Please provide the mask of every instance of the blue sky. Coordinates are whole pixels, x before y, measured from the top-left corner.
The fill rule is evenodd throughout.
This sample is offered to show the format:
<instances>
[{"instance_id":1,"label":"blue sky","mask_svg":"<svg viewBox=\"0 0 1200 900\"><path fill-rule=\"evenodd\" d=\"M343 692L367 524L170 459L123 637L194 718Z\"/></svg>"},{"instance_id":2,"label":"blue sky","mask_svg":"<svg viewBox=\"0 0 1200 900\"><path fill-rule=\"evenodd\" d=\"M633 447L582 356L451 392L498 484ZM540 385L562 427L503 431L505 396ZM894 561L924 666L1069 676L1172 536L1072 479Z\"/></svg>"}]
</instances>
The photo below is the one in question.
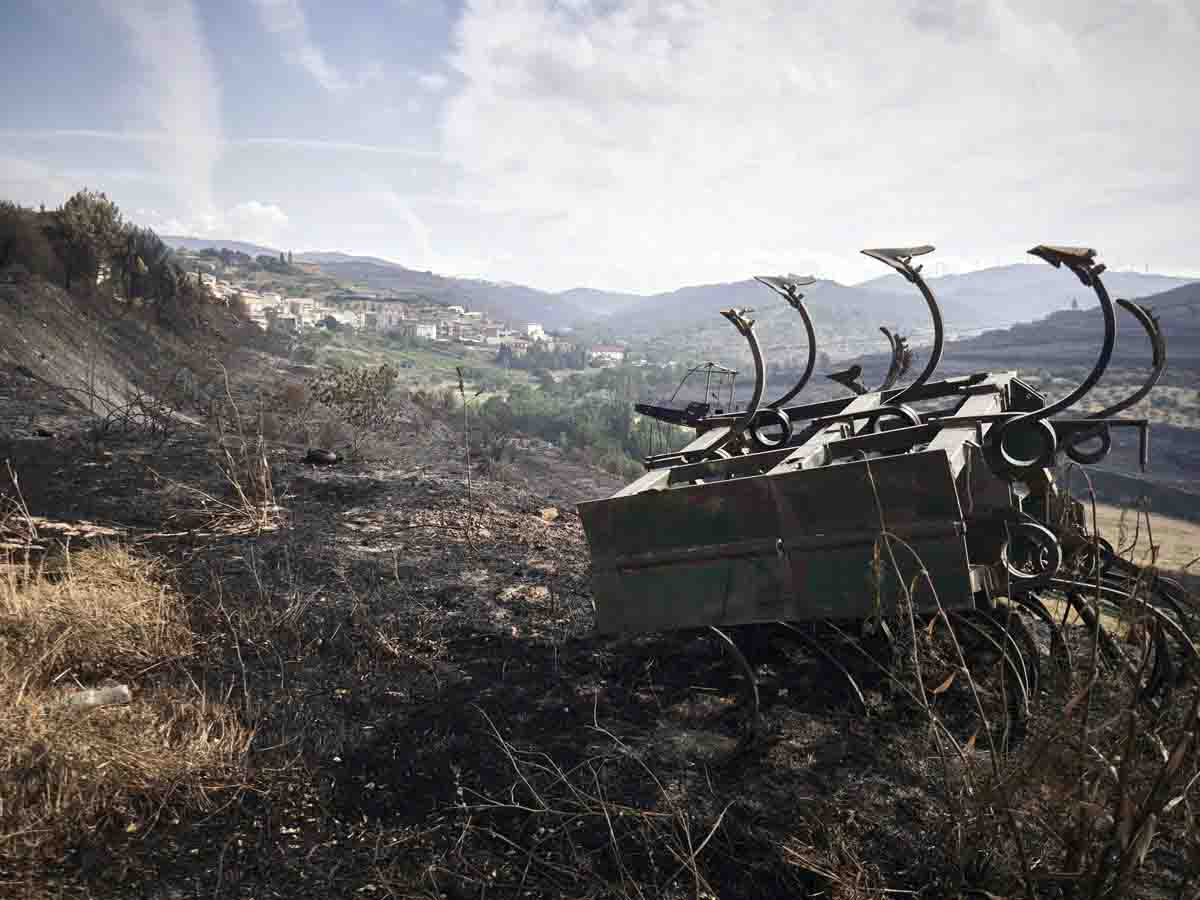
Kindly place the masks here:
<instances>
[{"instance_id":1,"label":"blue sky","mask_svg":"<svg viewBox=\"0 0 1200 900\"><path fill-rule=\"evenodd\" d=\"M54 207L84 184L110 193L130 218L164 232L243 239L295 250L338 250L381 256L418 268L563 289L579 285L643 292L778 271L804 271L851 282L879 274L859 247L929 242L939 246L930 268L947 272L1019 261L1036 242L1081 243L1098 248L1110 266L1200 276L1200 123L1194 93L1200 83L1200 7L1196 0L992 0L807 3L796 0L467 0L388 0L340 4L295 0L0 0L0 58L5 59L6 107L0 122L0 198Z\"/></svg>"}]
</instances>

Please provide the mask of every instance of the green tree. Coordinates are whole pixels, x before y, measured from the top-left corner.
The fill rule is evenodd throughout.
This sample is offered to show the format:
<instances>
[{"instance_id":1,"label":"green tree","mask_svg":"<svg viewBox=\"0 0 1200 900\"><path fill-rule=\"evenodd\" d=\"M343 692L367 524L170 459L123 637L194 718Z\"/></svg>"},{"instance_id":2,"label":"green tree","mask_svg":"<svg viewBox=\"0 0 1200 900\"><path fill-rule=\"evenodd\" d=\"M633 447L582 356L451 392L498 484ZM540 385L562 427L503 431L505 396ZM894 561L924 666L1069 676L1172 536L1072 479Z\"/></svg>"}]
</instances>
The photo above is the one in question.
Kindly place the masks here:
<instances>
[{"instance_id":1,"label":"green tree","mask_svg":"<svg viewBox=\"0 0 1200 900\"><path fill-rule=\"evenodd\" d=\"M69 291L74 283L83 280L90 285L94 285L101 265L109 263L121 250L123 224L120 210L105 194L84 189L71 196L56 212L52 232L63 268L65 286Z\"/></svg>"},{"instance_id":2,"label":"green tree","mask_svg":"<svg viewBox=\"0 0 1200 900\"><path fill-rule=\"evenodd\" d=\"M171 251L152 229L127 225L122 232L119 252L115 253L112 258L113 278L122 285L128 298L149 296L161 269L171 263L172 255Z\"/></svg>"},{"instance_id":3,"label":"green tree","mask_svg":"<svg viewBox=\"0 0 1200 900\"><path fill-rule=\"evenodd\" d=\"M38 214L6 201L0 201L0 269L12 264L21 264L34 274L48 276L53 271L56 260L49 242L38 220Z\"/></svg>"}]
</instances>

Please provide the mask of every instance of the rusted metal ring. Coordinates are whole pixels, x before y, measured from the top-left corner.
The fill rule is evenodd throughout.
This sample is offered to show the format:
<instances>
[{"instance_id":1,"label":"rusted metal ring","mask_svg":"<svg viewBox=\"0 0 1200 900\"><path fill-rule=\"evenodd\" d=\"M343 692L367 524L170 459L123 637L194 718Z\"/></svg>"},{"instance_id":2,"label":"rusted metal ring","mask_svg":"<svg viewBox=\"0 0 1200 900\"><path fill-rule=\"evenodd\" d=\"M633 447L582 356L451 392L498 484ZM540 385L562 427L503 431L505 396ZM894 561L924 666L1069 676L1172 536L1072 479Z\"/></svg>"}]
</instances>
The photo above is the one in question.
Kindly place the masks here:
<instances>
[{"instance_id":1,"label":"rusted metal ring","mask_svg":"<svg viewBox=\"0 0 1200 900\"><path fill-rule=\"evenodd\" d=\"M1088 465L1097 463L1104 459L1110 452L1112 444L1110 430L1106 427L1093 430L1079 432L1068 437L1065 442L1065 453L1073 461L1080 464ZM1101 443L1099 447L1093 450L1080 449L1080 444L1094 438L1099 438Z\"/></svg>"},{"instance_id":2,"label":"rusted metal ring","mask_svg":"<svg viewBox=\"0 0 1200 900\"><path fill-rule=\"evenodd\" d=\"M866 422L863 427L862 433L879 433L882 429L878 426L881 420L887 418L895 418L904 420L906 426L918 426L922 424L921 416L910 407L903 404L889 404L870 411L866 416Z\"/></svg>"},{"instance_id":3,"label":"rusted metal ring","mask_svg":"<svg viewBox=\"0 0 1200 900\"><path fill-rule=\"evenodd\" d=\"M1094 577L1098 574L1103 575L1107 573L1116 554L1110 542L1100 536L1089 536L1073 557L1073 565L1088 577Z\"/></svg>"},{"instance_id":4,"label":"rusted metal ring","mask_svg":"<svg viewBox=\"0 0 1200 900\"><path fill-rule=\"evenodd\" d=\"M1017 471L1053 465L1057 444L1057 435L1052 425L1044 419L1016 419L1005 423L992 431L994 448L1005 466L1012 470Z\"/></svg>"},{"instance_id":5,"label":"rusted metal ring","mask_svg":"<svg viewBox=\"0 0 1200 900\"><path fill-rule=\"evenodd\" d=\"M1001 550L1001 560L1015 589L1019 592L1025 592L1048 583L1057 573L1062 563L1062 548L1056 536L1048 529L1034 522L1024 521L1008 525L1009 534ZM1025 571L1014 564L1014 549L1017 542L1024 540L1034 545L1035 551L1026 557L1037 568L1033 573Z\"/></svg>"},{"instance_id":6,"label":"rusted metal ring","mask_svg":"<svg viewBox=\"0 0 1200 900\"><path fill-rule=\"evenodd\" d=\"M771 408L765 410L761 410L747 429L747 434L752 444L759 450L770 450L786 445L792 436L793 430L792 423L786 412L781 408ZM776 424L782 429L779 437L773 438L762 435L762 429Z\"/></svg>"}]
</instances>

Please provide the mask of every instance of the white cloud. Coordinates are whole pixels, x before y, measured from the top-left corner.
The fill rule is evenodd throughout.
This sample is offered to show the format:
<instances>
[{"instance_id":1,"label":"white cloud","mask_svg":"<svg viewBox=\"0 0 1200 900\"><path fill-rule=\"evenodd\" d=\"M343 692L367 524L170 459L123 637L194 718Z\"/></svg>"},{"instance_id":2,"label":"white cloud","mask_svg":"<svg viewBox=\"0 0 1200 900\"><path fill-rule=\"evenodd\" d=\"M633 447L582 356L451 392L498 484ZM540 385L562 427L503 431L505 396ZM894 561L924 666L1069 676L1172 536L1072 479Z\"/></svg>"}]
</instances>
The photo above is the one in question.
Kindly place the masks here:
<instances>
[{"instance_id":1,"label":"white cloud","mask_svg":"<svg viewBox=\"0 0 1200 900\"><path fill-rule=\"evenodd\" d=\"M392 155L431 159L439 158L437 151L408 144L386 144L290 137L246 137L242 138L221 139L217 142L222 150L233 147L267 146L335 152L343 151L379 155ZM93 140L152 145L165 145L188 142L190 134L174 134L164 131L133 131L86 129L0 129L0 137L26 141Z\"/></svg>"},{"instance_id":2,"label":"white cloud","mask_svg":"<svg viewBox=\"0 0 1200 900\"><path fill-rule=\"evenodd\" d=\"M187 0L169 0L153 3L146 0L106 0L105 9L126 28L129 52L141 63L145 73L137 96L128 97L130 109L144 110L153 124L153 131L170 137L159 143L152 156L153 163L174 187L184 205L196 215L211 215L215 205L213 193L213 170L221 154L223 142L219 106L218 81L194 6ZM80 131L81 136L107 137L111 133L100 131ZM132 131L145 138L146 131Z\"/></svg>"},{"instance_id":3,"label":"white cloud","mask_svg":"<svg viewBox=\"0 0 1200 900\"><path fill-rule=\"evenodd\" d=\"M279 146L297 149L307 149L338 152L344 151L377 155L392 155L419 158L437 158L436 151L403 144L390 145L302 138L256 138L252 137L233 140L228 143L232 146Z\"/></svg>"},{"instance_id":4,"label":"white cloud","mask_svg":"<svg viewBox=\"0 0 1200 900\"><path fill-rule=\"evenodd\" d=\"M52 207L60 203L72 192L73 184L41 163L24 158L0 155L0 199L28 206L37 206L41 204Z\"/></svg>"},{"instance_id":5,"label":"white cloud","mask_svg":"<svg viewBox=\"0 0 1200 900\"><path fill-rule=\"evenodd\" d=\"M233 237L257 243L270 244L278 240L289 221L288 217L278 205L262 203L256 200L249 200L238 204L230 209L226 216L230 233Z\"/></svg>"},{"instance_id":6,"label":"white cloud","mask_svg":"<svg viewBox=\"0 0 1200 900\"><path fill-rule=\"evenodd\" d=\"M254 0L264 27L282 42L289 60L303 69L324 89L332 93L341 93L376 80L381 76L382 70L378 64L369 64L354 78L350 78L330 62L311 34L307 18L298 0Z\"/></svg>"},{"instance_id":7,"label":"white cloud","mask_svg":"<svg viewBox=\"0 0 1200 900\"><path fill-rule=\"evenodd\" d=\"M480 216L495 251L515 251L508 277L556 287L582 282L643 290L743 277L755 270L797 270L807 258L829 275L852 281L883 273L856 250L863 246L932 242L955 268L962 258L1021 261L1028 246L1045 241L1082 241L1118 257L1159 259L1164 267L1188 263L1190 247L1162 245L1193 227L1200 134L1186 110L1200 73L1193 32L1175 25L1191 19L1184 3L1128 5L1056 0L909 0L885 13L866 0L801 7L786 0L749 0L736 4L684 0L666 7L630 0L600 4L474 0L459 21L449 62L465 84L447 103L441 130L446 157L465 173L455 198L462 210Z\"/></svg>"},{"instance_id":8,"label":"white cloud","mask_svg":"<svg viewBox=\"0 0 1200 900\"><path fill-rule=\"evenodd\" d=\"M440 73L434 72L420 74L417 79L419 85L423 88L431 93L436 93L440 92L446 88L448 84L448 80L446 76Z\"/></svg>"},{"instance_id":9,"label":"white cloud","mask_svg":"<svg viewBox=\"0 0 1200 900\"><path fill-rule=\"evenodd\" d=\"M405 258L412 260L409 264L415 268L431 270L440 268L439 261L436 257L432 246L430 228L417 214L412 205L395 191L387 190L378 195L379 201L384 208L399 216L408 231L407 240L402 240L402 245L406 248Z\"/></svg>"},{"instance_id":10,"label":"white cloud","mask_svg":"<svg viewBox=\"0 0 1200 900\"><path fill-rule=\"evenodd\" d=\"M167 132L91 129L0 129L0 137L23 140L45 140L86 139L135 143L165 143L173 140Z\"/></svg>"},{"instance_id":11,"label":"white cloud","mask_svg":"<svg viewBox=\"0 0 1200 900\"><path fill-rule=\"evenodd\" d=\"M249 199L224 210L186 217L163 215L156 210L139 209L136 214L160 234L233 239L268 245L273 245L287 241L290 218L278 205Z\"/></svg>"},{"instance_id":12,"label":"white cloud","mask_svg":"<svg viewBox=\"0 0 1200 900\"><path fill-rule=\"evenodd\" d=\"M77 191L87 188L106 192L119 202L118 192L131 186L170 187L171 183L165 176L152 170L124 168L103 169L86 167L70 168L50 165L24 157L0 156L0 199L34 207L44 204L48 208L56 207Z\"/></svg>"}]
</instances>

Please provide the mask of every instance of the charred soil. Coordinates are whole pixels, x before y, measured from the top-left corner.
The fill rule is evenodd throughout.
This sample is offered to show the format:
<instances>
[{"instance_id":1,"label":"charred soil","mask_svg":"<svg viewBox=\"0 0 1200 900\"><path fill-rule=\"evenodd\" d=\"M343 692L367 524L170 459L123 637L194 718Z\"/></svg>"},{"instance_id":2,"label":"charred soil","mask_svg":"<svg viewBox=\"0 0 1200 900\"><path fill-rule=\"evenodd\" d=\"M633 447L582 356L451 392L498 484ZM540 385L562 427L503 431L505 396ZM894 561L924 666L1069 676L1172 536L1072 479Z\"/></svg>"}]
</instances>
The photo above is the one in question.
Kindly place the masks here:
<instances>
[{"instance_id":1,"label":"charred soil","mask_svg":"<svg viewBox=\"0 0 1200 900\"><path fill-rule=\"evenodd\" d=\"M320 468L304 462L303 449L265 444L272 509L251 527L232 516L224 452L204 426L182 423L165 437L115 433L98 442L81 433L86 418L66 403L50 437L16 435L8 449L24 506L39 525L25 546L40 561L60 559L59 543L118 542L133 554L167 562L164 578L185 603L192 649L146 666L114 666L110 674L134 687L135 704L88 713L116 721L136 714L140 697L185 689L235 712L250 738L237 777L205 775L203 806L173 782L37 848L17 835L0 835L0 892L6 896L217 897L884 897L885 890L924 897L1067 895L1086 873L1061 871L1053 841L1070 829L1043 816L1042 803L1074 811L1071 780L1012 781L1030 755L1068 756L1056 736L1081 707L1049 687L1013 752L993 769L968 681L930 629L911 636L920 652L864 653L870 642L824 630L811 638L764 626L739 633L761 682L763 724L758 740L746 742L746 683L720 645L703 632L615 639L594 636L587 546L573 503L613 492L612 478L533 441L509 468L467 481L459 419L409 402L410 426L362 460ZM1161 820L1128 896L1187 896L1178 885L1196 863L1190 798ZM1110 670L1089 698L1095 741L1128 723L1127 692ZM1178 705L1141 718L1148 734L1188 734L1188 709ZM1102 797L1077 829L1106 836ZM282 364L259 355L246 370L254 380ZM1008 805L1021 811L1019 846L1004 821ZM964 753L949 750L932 723L931 708ZM9 369L9 397L36 380ZM1090 652L1081 626L1069 632L1081 660ZM921 694L911 658L924 665ZM81 522L107 530L97 539Z\"/></svg>"}]
</instances>

